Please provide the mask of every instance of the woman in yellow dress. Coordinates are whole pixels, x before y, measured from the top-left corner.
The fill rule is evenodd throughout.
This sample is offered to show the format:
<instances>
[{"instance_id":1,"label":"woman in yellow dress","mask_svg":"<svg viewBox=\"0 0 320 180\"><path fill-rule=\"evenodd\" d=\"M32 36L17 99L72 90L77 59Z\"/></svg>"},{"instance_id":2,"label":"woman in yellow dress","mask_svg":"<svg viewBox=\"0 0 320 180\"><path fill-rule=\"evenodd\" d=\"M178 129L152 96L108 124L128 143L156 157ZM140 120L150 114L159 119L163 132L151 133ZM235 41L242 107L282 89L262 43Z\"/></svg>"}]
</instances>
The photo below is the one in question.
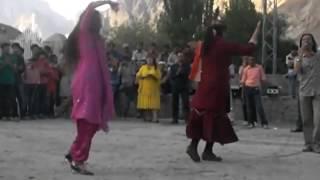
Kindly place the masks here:
<instances>
[{"instance_id":1,"label":"woman in yellow dress","mask_svg":"<svg viewBox=\"0 0 320 180\"><path fill-rule=\"evenodd\" d=\"M144 121L153 121L157 123L159 122L157 113L160 109L160 90L161 74L160 70L157 65L156 59L150 53L147 57L147 64L146 64L142 66L141 67L136 75L136 78L139 86L138 91L138 98L137 107L142 113ZM152 115L152 120L148 120L150 116L151 113Z\"/></svg>"}]
</instances>

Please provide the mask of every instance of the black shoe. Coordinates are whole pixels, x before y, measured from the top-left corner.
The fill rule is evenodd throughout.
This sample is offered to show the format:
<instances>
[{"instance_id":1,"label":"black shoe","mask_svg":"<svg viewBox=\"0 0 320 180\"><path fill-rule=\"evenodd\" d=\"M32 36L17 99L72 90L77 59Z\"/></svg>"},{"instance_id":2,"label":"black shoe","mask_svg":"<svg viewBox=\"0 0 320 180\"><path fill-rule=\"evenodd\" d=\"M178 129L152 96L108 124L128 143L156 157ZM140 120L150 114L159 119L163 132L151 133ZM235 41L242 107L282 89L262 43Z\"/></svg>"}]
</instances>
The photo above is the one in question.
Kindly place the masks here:
<instances>
[{"instance_id":1,"label":"black shoe","mask_svg":"<svg viewBox=\"0 0 320 180\"><path fill-rule=\"evenodd\" d=\"M71 167L72 171L75 173L77 173L82 175L93 176L94 174L94 173L89 171L89 170L86 169L84 165L77 165L73 163L72 162Z\"/></svg>"},{"instance_id":2,"label":"black shoe","mask_svg":"<svg viewBox=\"0 0 320 180\"><path fill-rule=\"evenodd\" d=\"M71 166L72 164L72 158L71 154L66 154L65 157L65 161L69 163Z\"/></svg>"},{"instance_id":3,"label":"black shoe","mask_svg":"<svg viewBox=\"0 0 320 180\"><path fill-rule=\"evenodd\" d=\"M297 129L293 129L289 132L295 133L298 133L303 132L302 128L295 128Z\"/></svg>"},{"instance_id":4,"label":"black shoe","mask_svg":"<svg viewBox=\"0 0 320 180\"><path fill-rule=\"evenodd\" d=\"M313 150L312 146L307 146L301 151L304 152L313 152Z\"/></svg>"},{"instance_id":5,"label":"black shoe","mask_svg":"<svg viewBox=\"0 0 320 180\"><path fill-rule=\"evenodd\" d=\"M198 153L196 149L195 151L192 147L191 149L191 146L188 146L186 153L188 154L191 159L195 162L200 162L201 160L199 154Z\"/></svg>"},{"instance_id":6,"label":"black shoe","mask_svg":"<svg viewBox=\"0 0 320 180\"><path fill-rule=\"evenodd\" d=\"M317 144L312 147L314 153L316 153L320 154L320 145Z\"/></svg>"},{"instance_id":7,"label":"black shoe","mask_svg":"<svg viewBox=\"0 0 320 180\"><path fill-rule=\"evenodd\" d=\"M207 161L221 162L222 160L222 158L218 156L217 156L213 153L205 153L205 151L202 155L202 160Z\"/></svg>"},{"instance_id":8,"label":"black shoe","mask_svg":"<svg viewBox=\"0 0 320 180\"><path fill-rule=\"evenodd\" d=\"M172 124L178 124L178 120L177 119L173 119L171 123Z\"/></svg>"}]
</instances>

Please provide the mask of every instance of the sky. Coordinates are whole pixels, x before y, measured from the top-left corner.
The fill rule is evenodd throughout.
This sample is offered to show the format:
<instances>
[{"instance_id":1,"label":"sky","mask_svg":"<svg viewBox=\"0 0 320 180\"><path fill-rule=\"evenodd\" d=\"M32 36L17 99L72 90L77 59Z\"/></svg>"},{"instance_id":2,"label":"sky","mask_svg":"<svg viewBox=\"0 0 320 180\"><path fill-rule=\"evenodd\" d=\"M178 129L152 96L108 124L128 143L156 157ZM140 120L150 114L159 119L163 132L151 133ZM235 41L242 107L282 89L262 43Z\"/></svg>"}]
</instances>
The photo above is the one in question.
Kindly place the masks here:
<instances>
[{"instance_id":1,"label":"sky","mask_svg":"<svg viewBox=\"0 0 320 180\"><path fill-rule=\"evenodd\" d=\"M93 1L91 0L43 0L48 2L53 10L57 12L68 19L69 20L76 20L82 10L91 2ZM107 7L102 7L102 9L105 9Z\"/></svg>"}]
</instances>

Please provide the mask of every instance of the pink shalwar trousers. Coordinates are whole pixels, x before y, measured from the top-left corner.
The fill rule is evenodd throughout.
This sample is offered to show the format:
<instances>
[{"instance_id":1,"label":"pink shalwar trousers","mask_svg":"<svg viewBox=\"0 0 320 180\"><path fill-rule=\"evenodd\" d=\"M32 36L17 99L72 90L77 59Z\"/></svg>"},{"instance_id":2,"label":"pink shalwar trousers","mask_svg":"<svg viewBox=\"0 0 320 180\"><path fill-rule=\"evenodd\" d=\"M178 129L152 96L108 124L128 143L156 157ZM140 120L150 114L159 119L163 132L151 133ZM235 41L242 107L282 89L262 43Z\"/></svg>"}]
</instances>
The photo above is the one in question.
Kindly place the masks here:
<instances>
[{"instance_id":1,"label":"pink shalwar trousers","mask_svg":"<svg viewBox=\"0 0 320 180\"><path fill-rule=\"evenodd\" d=\"M99 125L93 124L81 119L76 121L77 129L77 135L72 145L70 150L73 161L80 164L86 162L89 156L90 149L92 140L94 136L99 129Z\"/></svg>"}]
</instances>

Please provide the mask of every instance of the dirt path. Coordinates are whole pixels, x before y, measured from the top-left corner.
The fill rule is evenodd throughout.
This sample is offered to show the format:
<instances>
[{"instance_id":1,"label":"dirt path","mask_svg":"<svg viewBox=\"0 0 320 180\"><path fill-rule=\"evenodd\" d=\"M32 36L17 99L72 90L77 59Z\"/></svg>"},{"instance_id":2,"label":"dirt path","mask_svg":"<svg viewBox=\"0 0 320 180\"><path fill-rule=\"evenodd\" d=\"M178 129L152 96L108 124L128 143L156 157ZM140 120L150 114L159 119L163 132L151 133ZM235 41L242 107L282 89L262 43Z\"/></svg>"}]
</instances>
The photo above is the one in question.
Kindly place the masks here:
<instances>
[{"instance_id":1,"label":"dirt path","mask_svg":"<svg viewBox=\"0 0 320 180\"><path fill-rule=\"evenodd\" d=\"M320 155L309 153L300 153L303 145L302 134L290 134L288 129L269 130L259 129L249 130L236 126L241 141L235 144L224 146L217 145L216 152L225 159L223 163L211 163L205 162L198 164L191 162L184 152L188 141L184 135L184 125L172 126L168 124L147 124L135 121L121 121L113 122L110 134L99 133L94 141L89 167L96 173L96 177L85 177L72 174L67 165L63 163L63 156L73 139L73 126L68 120L42 120L16 123L0 121L0 180L90 180L192 180L311 180L318 180L320 173L319 169ZM200 148L203 149L203 143Z\"/></svg>"}]
</instances>

